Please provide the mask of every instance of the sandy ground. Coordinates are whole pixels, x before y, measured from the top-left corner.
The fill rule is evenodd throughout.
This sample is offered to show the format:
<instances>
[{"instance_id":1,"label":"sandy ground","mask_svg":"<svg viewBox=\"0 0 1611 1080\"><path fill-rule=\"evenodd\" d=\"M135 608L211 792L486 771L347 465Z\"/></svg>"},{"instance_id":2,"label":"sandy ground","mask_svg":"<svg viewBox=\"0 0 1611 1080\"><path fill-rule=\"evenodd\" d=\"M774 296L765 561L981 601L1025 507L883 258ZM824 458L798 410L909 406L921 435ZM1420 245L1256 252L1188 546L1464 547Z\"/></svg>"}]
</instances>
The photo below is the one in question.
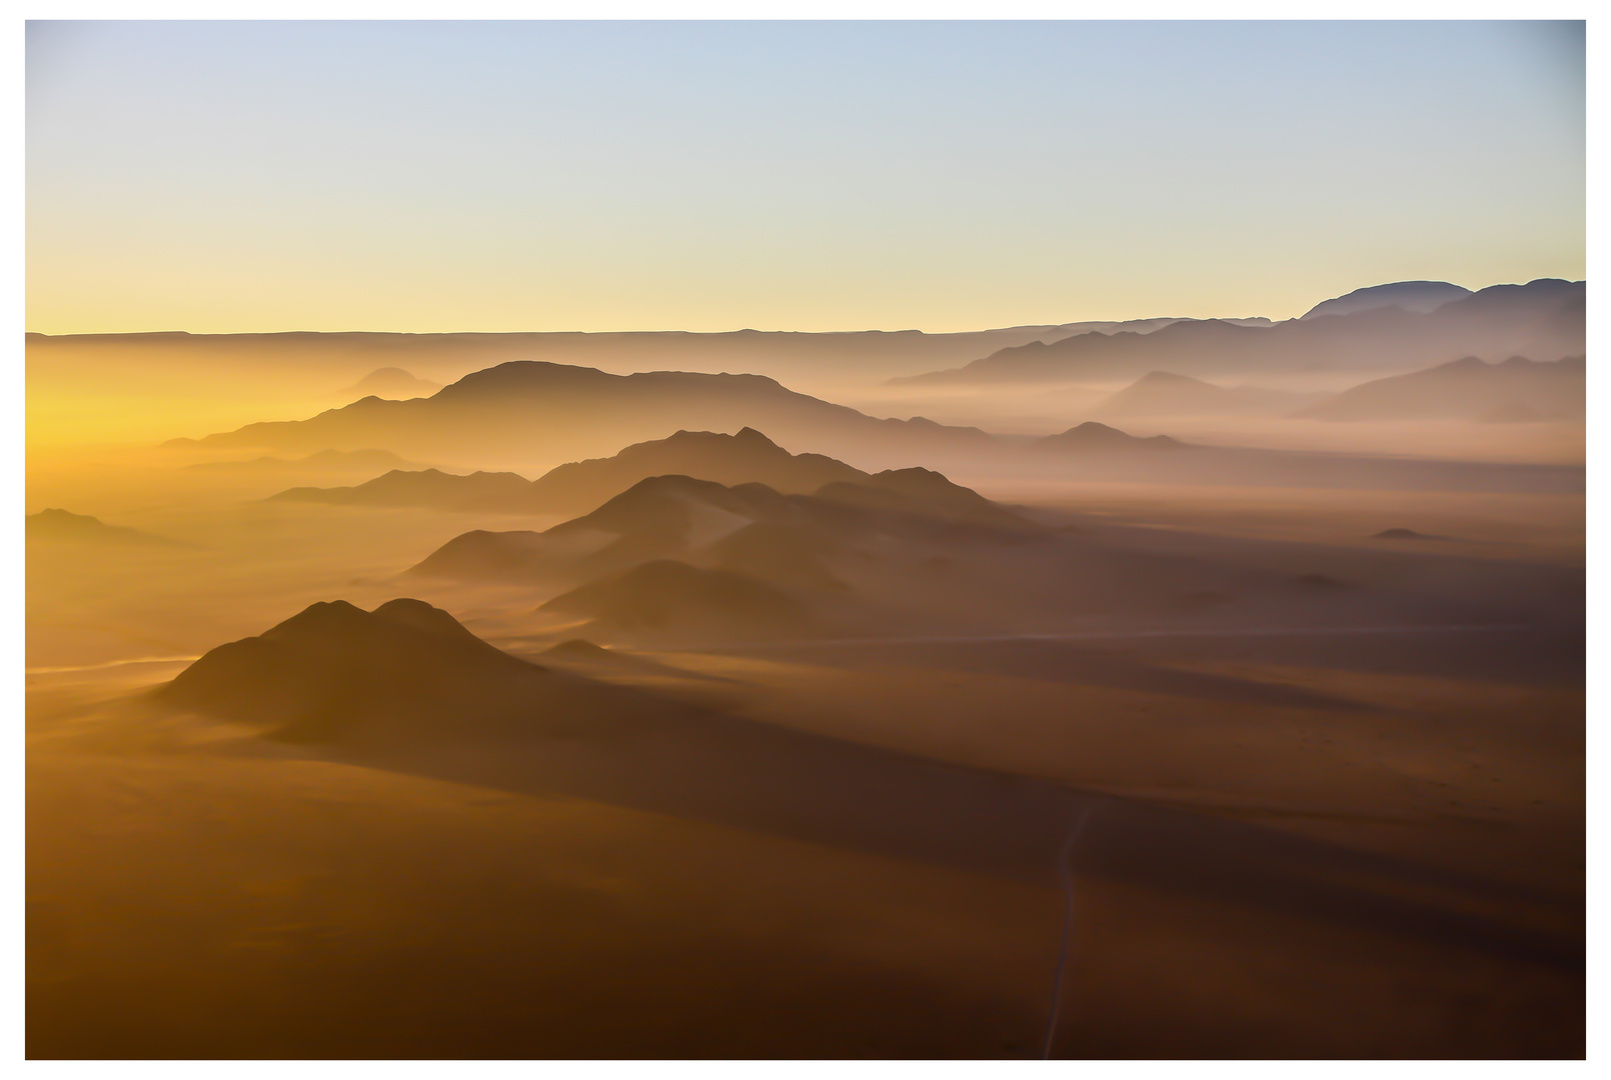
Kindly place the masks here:
<instances>
[{"instance_id":1,"label":"sandy ground","mask_svg":"<svg viewBox=\"0 0 1611 1080\"><path fill-rule=\"evenodd\" d=\"M1045 1027L1061 907L1053 851L1094 793L1097 812L1075 851L1077 920L1057 1056L1574 1056L1581 1053L1582 815L1580 699L1543 669L1472 682L1373 670L1370 648L1314 666L1180 653L1178 644L1125 652L1131 661L1222 682L1136 691L1112 652L1010 658L990 649L783 659L689 654L623 658L615 680L725 706L774 730L810 731L904 752L869 774L834 759L804 768L798 792L754 750L709 761L662 748L628 773L559 767L567 751L530 746L487 758L456 750L357 762L270 748L238 730L189 719L138 723L95 699L166 675L163 666L36 677L29 765L31 1056L1034 1056ZM861 804L894 787L907 814L868 815ZM925 760L975 767L936 778ZM773 776L758 794L739 775ZM689 785L654 783L669 768Z\"/></svg>"}]
</instances>

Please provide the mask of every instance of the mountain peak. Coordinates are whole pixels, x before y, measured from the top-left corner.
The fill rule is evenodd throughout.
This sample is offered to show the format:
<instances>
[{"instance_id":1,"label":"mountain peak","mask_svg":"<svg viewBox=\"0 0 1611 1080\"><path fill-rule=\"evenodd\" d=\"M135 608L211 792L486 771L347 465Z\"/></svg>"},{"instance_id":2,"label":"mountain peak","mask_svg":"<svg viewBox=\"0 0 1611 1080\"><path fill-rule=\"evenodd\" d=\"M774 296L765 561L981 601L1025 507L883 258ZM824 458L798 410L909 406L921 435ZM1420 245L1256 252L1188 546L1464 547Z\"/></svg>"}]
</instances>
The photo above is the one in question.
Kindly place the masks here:
<instances>
[{"instance_id":1,"label":"mountain peak","mask_svg":"<svg viewBox=\"0 0 1611 1080\"><path fill-rule=\"evenodd\" d=\"M1448 282L1423 280L1397 282L1362 288L1320 303L1300 317L1305 320L1326 316L1343 315L1389 307L1396 307L1406 311L1425 314L1443 305L1473 295L1471 290Z\"/></svg>"},{"instance_id":2,"label":"mountain peak","mask_svg":"<svg viewBox=\"0 0 1611 1080\"><path fill-rule=\"evenodd\" d=\"M382 367L371 372L356 383L338 392L340 396L355 400L372 397L394 400L428 396L442 389L441 384L419 379L406 370L396 367Z\"/></svg>"},{"instance_id":3,"label":"mountain peak","mask_svg":"<svg viewBox=\"0 0 1611 1080\"><path fill-rule=\"evenodd\" d=\"M155 693L159 700L227 719L280 725L282 737L315 740L334 737L362 719L403 717L426 706L450 705L499 681L526 677L545 670L504 653L476 637L447 612L419 600L402 597L368 612L344 600L317 602L257 636L230 642L209 651Z\"/></svg>"},{"instance_id":4,"label":"mountain peak","mask_svg":"<svg viewBox=\"0 0 1611 1080\"><path fill-rule=\"evenodd\" d=\"M1137 437L1097 421L1086 421L1061 433L1038 440L1034 445L1044 449L1065 449L1116 450L1152 448L1178 448L1186 445L1169 436Z\"/></svg>"}]
</instances>

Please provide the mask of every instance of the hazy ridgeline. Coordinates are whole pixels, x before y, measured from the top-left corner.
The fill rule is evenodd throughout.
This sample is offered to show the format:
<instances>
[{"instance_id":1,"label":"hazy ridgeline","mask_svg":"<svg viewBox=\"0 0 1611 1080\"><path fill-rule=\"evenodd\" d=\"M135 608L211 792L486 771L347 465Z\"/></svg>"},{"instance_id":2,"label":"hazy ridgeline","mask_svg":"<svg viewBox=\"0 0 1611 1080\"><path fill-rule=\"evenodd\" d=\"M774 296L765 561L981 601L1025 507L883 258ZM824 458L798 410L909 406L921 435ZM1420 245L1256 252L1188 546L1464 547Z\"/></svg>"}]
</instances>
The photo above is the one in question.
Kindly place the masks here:
<instances>
[{"instance_id":1,"label":"hazy ridgeline","mask_svg":"<svg viewBox=\"0 0 1611 1080\"><path fill-rule=\"evenodd\" d=\"M29 335L29 1055L40 1057L1034 1057L1042 1052L1065 904L1058 857L1072 829L1076 909L1053 1056L1573 1057L1583 1054L1584 284L1548 280L1470 292L1444 283L1404 282L1325 301L1300 320L1157 320L1022 327L969 333Z\"/></svg>"}]
</instances>

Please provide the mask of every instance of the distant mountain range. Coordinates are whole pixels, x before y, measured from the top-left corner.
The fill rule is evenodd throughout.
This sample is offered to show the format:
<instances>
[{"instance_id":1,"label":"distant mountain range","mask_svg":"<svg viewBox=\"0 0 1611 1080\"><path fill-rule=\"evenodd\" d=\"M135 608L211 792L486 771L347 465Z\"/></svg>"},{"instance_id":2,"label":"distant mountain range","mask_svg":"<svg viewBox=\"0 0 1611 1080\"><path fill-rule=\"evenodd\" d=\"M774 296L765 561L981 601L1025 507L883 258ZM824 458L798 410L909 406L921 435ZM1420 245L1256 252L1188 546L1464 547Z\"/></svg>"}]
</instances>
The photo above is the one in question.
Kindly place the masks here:
<instances>
[{"instance_id":1,"label":"distant mountain range","mask_svg":"<svg viewBox=\"0 0 1611 1080\"><path fill-rule=\"evenodd\" d=\"M375 396L388 399L404 399L429 396L442 388L442 384L416 378L405 370L395 367L386 367L375 370L356 383L337 392L337 396L348 402L370 396Z\"/></svg>"},{"instance_id":2,"label":"distant mountain range","mask_svg":"<svg viewBox=\"0 0 1611 1080\"><path fill-rule=\"evenodd\" d=\"M1286 415L1309 403L1328 396L1323 393L1298 393L1248 386L1224 387L1186 376L1154 370L1102 403L1095 410L1096 415L1115 418L1152 417L1271 416Z\"/></svg>"},{"instance_id":3,"label":"distant mountain range","mask_svg":"<svg viewBox=\"0 0 1611 1080\"><path fill-rule=\"evenodd\" d=\"M1036 440L1029 444L1031 449L1043 453L1054 452L1097 453L1164 450L1182 448L1185 444L1171 437L1163 435L1144 437L1133 436L1097 421L1087 421L1066 431Z\"/></svg>"},{"instance_id":4,"label":"distant mountain range","mask_svg":"<svg viewBox=\"0 0 1611 1080\"><path fill-rule=\"evenodd\" d=\"M1422 371L1367 382L1297 412L1300 417L1331 420L1462 419L1500 422L1509 421L1576 419L1584 417L1586 400L1586 370L1583 356L1548 362L1535 362L1518 356L1492 365L1472 356Z\"/></svg>"},{"instance_id":5,"label":"distant mountain range","mask_svg":"<svg viewBox=\"0 0 1611 1080\"><path fill-rule=\"evenodd\" d=\"M827 485L841 483L887 489L891 477L937 476L919 468L880 474L885 480L826 455L808 453L791 454L751 427L734 434L681 431L665 439L635 444L613 456L560 465L531 483L515 473L448 474L437 470L411 471L395 470L355 487L289 489L273 496L273 500L361 506L425 508L460 511L544 514L585 512L647 478L675 474L730 486L761 483L784 495L818 493ZM1067 431L1023 444L997 438L977 449L987 459L1015 460L1028 449L1044 462L1054 455L1090 462L1114 454L1175 448L1185 445L1168 436L1137 437L1096 422L1087 422Z\"/></svg>"},{"instance_id":6,"label":"distant mountain range","mask_svg":"<svg viewBox=\"0 0 1611 1080\"><path fill-rule=\"evenodd\" d=\"M575 513L590 510L642 480L658 475L681 474L729 485L760 482L788 495L810 493L833 481L866 479L869 474L822 454L790 454L759 432L746 427L734 434L680 431L667 438L630 445L614 456L563 464L531 482L513 473L478 473L462 477L431 470L420 472L394 471L359 486L327 489L294 488L273 497L282 500L340 504L532 513Z\"/></svg>"},{"instance_id":7,"label":"distant mountain range","mask_svg":"<svg viewBox=\"0 0 1611 1080\"><path fill-rule=\"evenodd\" d=\"M809 495L784 495L758 482L729 486L675 474L647 478L589 513L540 532L473 530L448 541L407 572L410 576L526 586L551 598L532 614L548 618L544 633L657 647L717 642L931 633L989 633L1004 627L1054 627L1100 611L1152 618L1186 617L1203 596L1233 597L1267 614L1284 609L1313 616L1318 604L1337 602L1339 613L1364 599L1322 577L1278 573L1249 564L1163 554L1118 535L1059 530L925 469L909 469L831 483ZM1160 461L1225 482L1236 469L1314 470L1300 455L1268 457L1180 445L1128 452L1142 470ZM1521 478L1526 490L1542 490L1537 471ZM1334 466L1370 469L1373 464L1326 459Z\"/></svg>"},{"instance_id":8,"label":"distant mountain range","mask_svg":"<svg viewBox=\"0 0 1611 1080\"><path fill-rule=\"evenodd\" d=\"M679 431L668 438L631 445L613 456L560 465L532 483L537 505L546 510L558 512L587 510L597 506L611 496L648 477L667 474L682 474L731 486L751 482L763 483L783 494L808 494L831 482L865 480L868 473L818 452L792 454L752 427L743 427L733 435L704 431Z\"/></svg>"},{"instance_id":9,"label":"distant mountain range","mask_svg":"<svg viewBox=\"0 0 1611 1080\"><path fill-rule=\"evenodd\" d=\"M440 457L534 457L562 441L597 444L617 431L633 444L616 455L558 466L522 490L523 479L513 472L481 473L474 480L436 471L398 472L353 488L292 490L278 496L288 500L549 513L583 509L647 476L678 472L729 483L764 482L786 492L808 493L831 479L855 479L869 474L836 458L969 464L1022 459L1026 444L971 428L943 426L923 419L885 420L790 391L763 377L664 373L614 377L595 370L516 362L473 374L428 399L401 401L366 400L301 421L262 423L199 440L173 440L167 445L193 447L353 445L385 445ZM1141 441L1099 423L1045 438L1027 449L1076 451L1091 455L1141 446ZM685 429L665 438L638 441L630 435L689 416L708 423L715 431ZM780 440L831 452L790 454L748 422L759 415L772 418L768 431ZM1147 445L1172 442L1155 436Z\"/></svg>"},{"instance_id":10,"label":"distant mountain range","mask_svg":"<svg viewBox=\"0 0 1611 1080\"><path fill-rule=\"evenodd\" d=\"M1379 306L1368 298L1338 298L1338 315L1327 314L1321 304L1306 317L1268 326L1242 326L1221 320L1177 323L1148 334L1087 334L1050 343L1033 342L1000 350L961 368L890 380L899 384L944 386L976 384L1097 382L1138 377L1153 370L1198 377L1279 371L1421 368L1471 354L1497 359L1518 354L1546 361L1585 353L1585 283L1541 278L1526 285L1498 285L1448 301L1427 312L1396 305ZM1417 305L1442 283L1405 283L1377 288L1378 299L1404 289Z\"/></svg>"},{"instance_id":11,"label":"distant mountain range","mask_svg":"<svg viewBox=\"0 0 1611 1080\"><path fill-rule=\"evenodd\" d=\"M51 508L26 516L25 533L27 540L63 541L75 544L117 547L181 547L188 546L179 541L121 526L109 525L92 516L75 514L59 508Z\"/></svg>"},{"instance_id":12,"label":"distant mountain range","mask_svg":"<svg viewBox=\"0 0 1611 1080\"><path fill-rule=\"evenodd\" d=\"M592 512L539 533L471 531L451 540L409 571L412 575L460 580L518 582L566 589L542 610L589 620L588 634L643 636L685 635L792 636L880 624L890 616L889 584L918 567L927 581L920 586L930 598L939 574L967 549L1012 550L1050 535L1047 529L928 470L910 469L826 484L813 495L784 495L758 482L731 486L672 474L645 479Z\"/></svg>"},{"instance_id":13,"label":"distant mountain range","mask_svg":"<svg viewBox=\"0 0 1611 1080\"><path fill-rule=\"evenodd\" d=\"M868 486L875 475L822 454L791 454L752 428L733 434L681 431L667 438L635 444L613 456L560 465L530 483L516 473L452 474L436 470L394 471L354 487L288 489L273 499L351 506L400 507L515 514L572 514L589 512L645 479L674 474L730 486L761 483L784 495L809 495L835 483ZM1535 484L1541 490L1582 490L1581 468L1489 465L1204 446L1185 443L1165 435L1142 437L1090 420L1058 434L1034 439L992 437L970 444L965 464L986 474L1119 481L1456 490L1513 490ZM900 476L924 475L926 470L904 470Z\"/></svg>"},{"instance_id":14,"label":"distant mountain range","mask_svg":"<svg viewBox=\"0 0 1611 1080\"><path fill-rule=\"evenodd\" d=\"M244 460L215 461L195 463L183 467L190 470L209 471L292 472L372 472L377 469L420 469L425 468L388 451L370 449L353 451L326 450L298 459L287 459L267 456Z\"/></svg>"},{"instance_id":15,"label":"distant mountain range","mask_svg":"<svg viewBox=\"0 0 1611 1080\"><path fill-rule=\"evenodd\" d=\"M457 511L526 512L530 503L531 485L524 477L508 472L477 472L467 475L451 474L433 468L420 471L393 470L361 485L335 488L295 487L270 497L279 501L405 508L427 508Z\"/></svg>"},{"instance_id":16,"label":"distant mountain range","mask_svg":"<svg viewBox=\"0 0 1611 1080\"><path fill-rule=\"evenodd\" d=\"M1013 533L1035 532L1040 527L929 470L907 469L875 474L857 482L834 481L811 495L784 495L764 484L748 483L731 486L681 475L663 475L644 479L591 512L540 533L471 531L448 542L410 571L418 575L473 580L577 580L624 569L649 559L685 556L699 548L718 560L733 553L746 560L746 541L733 535L753 524L787 525L826 535L855 522L928 529L941 525ZM786 577L806 569L791 555L779 572ZM805 576L821 580L814 569Z\"/></svg>"},{"instance_id":17,"label":"distant mountain range","mask_svg":"<svg viewBox=\"0 0 1611 1080\"><path fill-rule=\"evenodd\" d=\"M1321 302L1302 316L1304 320L1333 315L1345 315L1387 307L1396 307L1406 311L1428 313L1448 303L1471 296L1472 290L1446 282L1424 281L1406 281L1358 289L1339 297Z\"/></svg>"},{"instance_id":18,"label":"distant mountain range","mask_svg":"<svg viewBox=\"0 0 1611 1080\"><path fill-rule=\"evenodd\" d=\"M621 371L641 371L647 368L757 373L793 383L888 378L968 361L1009 346L1088 333L1148 332L1182 320L1171 318L1030 325L956 333L900 331L799 332L743 330L713 333L672 331L407 334L382 332L234 334L144 333L137 334L25 335L31 378L92 377L99 373L139 370L146 379L174 376L192 388L218 378L231 387L243 376L276 381L293 372L324 387L333 371L349 379L376 379L380 370L401 371L410 379L449 378L509 361L535 360ZM419 396L414 387L386 374L384 384L352 386L355 396Z\"/></svg>"},{"instance_id":19,"label":"distant mountain range","mask_svg":"<svg viewBox=\"0 0 1611 1080\"><path fill-rule=\"evenodd\" d=\"M411 456L508 462L552 459L579 446L601 454L679 430L736 431L745 427L761 427L786 444L807 445L838 457L890 455L915 461L989 445L992 438L976 428L949 427L923 419L875 419L855 410L794 392L763 376L657 372L619 376L588 368L527 361L507 363L468 375L429 398L397 401L368 398L305 420L259 423L199 440L172 440L168 446L251 447L298 451L376 447Z\"/></svg>"}]
</instances>

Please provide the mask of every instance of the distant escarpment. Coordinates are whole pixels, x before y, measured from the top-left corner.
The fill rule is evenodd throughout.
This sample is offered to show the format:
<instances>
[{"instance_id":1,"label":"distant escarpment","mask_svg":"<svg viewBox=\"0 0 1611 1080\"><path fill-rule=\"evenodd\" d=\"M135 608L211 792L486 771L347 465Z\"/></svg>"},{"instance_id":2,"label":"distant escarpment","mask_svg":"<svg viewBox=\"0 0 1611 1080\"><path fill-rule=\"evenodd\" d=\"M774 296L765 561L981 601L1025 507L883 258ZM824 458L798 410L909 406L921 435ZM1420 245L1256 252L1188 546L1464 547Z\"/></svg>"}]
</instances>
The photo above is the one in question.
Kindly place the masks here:
<instances>
[{"instance_id":1,"label":"distant escarpment","mask_svg":"<svg viewBox=\"0 0 1611 1080\"><path fill-rule=\"evenodd\" d=\"M1525 285L1496 285L1465 296L1446 291L1453 298L1424 311L1425 289L1417 289L1412 304L1336 301L1331 315L1322 304L1303 318L1265 326L1247 326L1224 320L1176 323L1149 333L1084 334L1047 343L1036 341L1000 350L960 368L893 380L897 383L934 386L1003 383L1075 383L1137 378L1153 370L1195 377L1323 370L1415 369L1469 355L1497 359L1516 354L1549 359L1585 353L1585 283L1541 278Z\"/></svg>"},{"instance_id":2,"label":"distant escarpment","mask_svg":"<svg viewBox=\"0 0 1611 1080\"><path fill-rule=\"evenodd\" d=\"M624 444L662 437L666 431L736 431L748 427L766 430L786 444L808 445L838 456L923 458L930 453L962 452L992 443L991 437L974 428L949 427L923 419L877 419L850 408L794 392L763 376L661 371L616 376L594 369L518 360L468 375L430 397L399 401L370 397L304 420L258 423L198 440L176 440L177 445L303 451L376 447L437 460L537 461L584 452L608 454Z\"/></svg>"}]
</instances>

